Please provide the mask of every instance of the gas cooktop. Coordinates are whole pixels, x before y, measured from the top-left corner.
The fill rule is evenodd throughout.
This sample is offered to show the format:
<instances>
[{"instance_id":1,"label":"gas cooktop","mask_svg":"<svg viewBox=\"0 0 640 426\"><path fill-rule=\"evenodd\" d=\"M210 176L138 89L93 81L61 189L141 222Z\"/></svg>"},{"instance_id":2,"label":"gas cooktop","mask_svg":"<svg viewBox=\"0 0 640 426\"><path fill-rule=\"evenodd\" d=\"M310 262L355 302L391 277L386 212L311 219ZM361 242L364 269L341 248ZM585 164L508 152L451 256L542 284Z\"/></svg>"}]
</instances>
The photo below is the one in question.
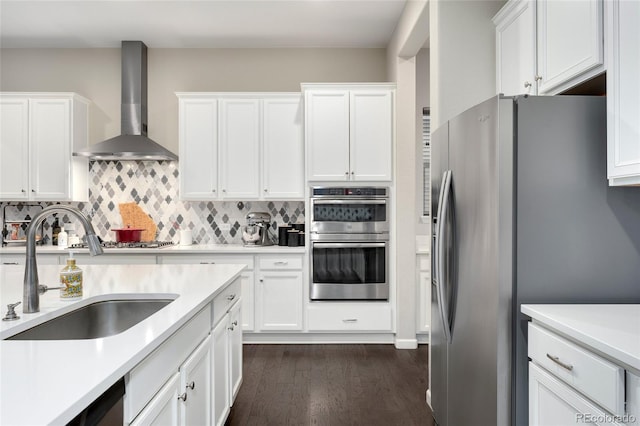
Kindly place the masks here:
<instances>
[{"instance_id":1,"label":"gas cooktop","mask_svg":"<svg viewBox=\"0 0 640 426\"><path fill-rule=\"evenodd\" d=\"M160 241L138 242L122 242L106 241L102 241L100 245L104 248L164 248L169 247L175 245L171 242ZM81 243L75 244L70 245L69 248L89 248L86 242Z\"/></svg>"}]
</instances>

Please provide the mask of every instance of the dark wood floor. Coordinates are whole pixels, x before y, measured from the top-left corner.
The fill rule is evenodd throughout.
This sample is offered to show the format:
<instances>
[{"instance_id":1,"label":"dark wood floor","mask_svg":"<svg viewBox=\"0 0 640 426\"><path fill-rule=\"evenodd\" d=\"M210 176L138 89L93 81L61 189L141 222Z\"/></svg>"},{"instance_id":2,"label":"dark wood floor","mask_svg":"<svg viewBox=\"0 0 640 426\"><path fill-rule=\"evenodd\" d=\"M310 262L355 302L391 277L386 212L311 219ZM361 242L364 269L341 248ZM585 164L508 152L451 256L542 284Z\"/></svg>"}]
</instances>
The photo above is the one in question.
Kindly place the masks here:
<instances>
[{"instance_id":1,"label":"dark wood floor","mask_svg":"<svg viewBox=\"0 0 640 426\"><path fill-rule=\"evenodd\" d=\"M338 426L347 425L388 426L433 425L431 413L425 402L425 392L428 386L428 346L421 345L418 350L396 350L393 345L359 345L244 345L244 380L227 422L226 426L245 425L317 425Z\"/></svg>"}]
</instances>

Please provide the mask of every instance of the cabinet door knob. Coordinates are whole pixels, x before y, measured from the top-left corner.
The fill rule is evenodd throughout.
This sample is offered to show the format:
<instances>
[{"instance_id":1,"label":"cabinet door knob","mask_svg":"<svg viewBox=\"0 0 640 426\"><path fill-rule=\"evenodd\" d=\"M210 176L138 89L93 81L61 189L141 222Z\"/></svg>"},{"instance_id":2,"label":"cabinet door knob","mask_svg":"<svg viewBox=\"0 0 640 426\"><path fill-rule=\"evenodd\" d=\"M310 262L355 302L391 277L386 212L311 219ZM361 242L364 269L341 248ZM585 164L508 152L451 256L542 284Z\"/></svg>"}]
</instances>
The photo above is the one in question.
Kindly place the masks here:
<instances>
[{"instance_id":1,"label":"cabinet door knob","mask_svg":"<svg viewBox=\"0 0 640 426\"><path fill-rule=\"evenodd\" d=\"M26 193L26 190L24 189L21 190L22 193Z\"/></svg>"},{"instance_id":2,"label":"cabinet door knob","mask_svg":"<svg viewBox=\"0 0 640 426\"><path fill-rule=\"evenodd\" d=\"M215 193L216 191L216 189L212 189L212 192Z\"/></svg>"},{"instance_id":3,"label":"cabinet door knob","mask_svg":"<svg viewBox=\"0 0 640 426\"><path fill-rule=\"evenodd\" d=\"M264 280L265 279L261 278L260 277L259 282L264 282Z\"/></svg>"},{"instance_id":4,"label":"cabinet door knob","mask_svg":"<svg viewBox=\"0 0 640 426\"><path fill-rule=\"evenodd\" d=\"M33 193L37 192L33 189L30 191Z\"/></svg>"},{"instance_id":5,"label":"cabinet door knob","mask_svg":"<svg viewBox=\"0 0 640 426\"><path fill-rule=\"evenodd\" d=\"M349 174L348 170L346 173L345 171L345 176L348 176Z\"/></svg>"},{"instance_id":6,"label":"cabinet door knob","mask_svg":"<svg viewBox=\"0 0 640 426\"><path fill-rule=\"evenodd\" d=\"M237 320L233 322L232 321L232 326L237 326L238 325L238 321Z\"/></svg>"},{"instance_id":7,"label":"cabinet door knob","mask_svg":"<svg viewBox=\"0 0 640 426\"><path fill-rule=\"evenodd\" d=\"M353 176L354 175L354 171L351 171L351 175Z\"/></svg>"},{"instance_id":8,"label":"cabinet door knob","mask_svg":"<svg viewBox=\"0 0 640 426\"><path fill-rule=\"evenodd\" d=\"M187 394L186 392L182 394L177 397L178 399L184 401L182 402L186 402L187 398Z\"/></svg>"},{"instance_id":9,"label":"cabinet door knob","mask_svg":"<svg viewBox=\"0 0 640 426\"><path fill-rule=\"evenodd\" d=\"M226 189L223 189L222 192L225 193L226 193Z\"/></svg>"},{"instance_id":10,"label":"cabinet door knob","mask_svg":"<svg viewBox=\"0 0 640 426\"><path fill-rule=\"evenodd\" d=\"M265 188L264 191L266 194L268 191L268 189Z\"/></svg>"},{"instance_id":11,"label":"cabinet door knob","mask_svg":"<svg viewBox=\"0 0 640 426\"><path fill-rule=\"evenodd\" d=\"M538 75L536 75L535 78L536 81L540 81L542 80L542 76Z\"/></svg>"},{"instance_id":12,"label":"cabinet door knob","mask_svg":"<svg viewBox=\"0 0 640 426\"><path fill-rule=\"evenodd\" d=\"M526 88L530 88L532 85L533 84L527 81L524 82L524 87Z\"/></svg>"},{"instance_id":13,"label":"cabinet door knob","mask_svg":"<svg viewBox=\"0 0 640 426\"><path fill-rule=\"evenodd\" d=\"M196 382L192 381L186 385L186 388L193 390L195 387L195 383Z\"/></svg>"},{"instance_id":14,"label":"cabinet door knob","mask_svg":"<svg viewBox=\"0 0 640 426\"><path fill-rule=\"evenodd\" d=\"M234 330L234 326L230 326L232 327L228 327L228 330L233 331Z\"/></svg>"},{"instance_id":15,"label":"cabinet door knob","mask_svg":"<svg viewBox=\"0 0 640 426\"><path fill-rule=\"evenodd\" d=\"M236 295L234 294L227 296L227 300L231 301L235 299Z\"/></svg>"}]
</instances>

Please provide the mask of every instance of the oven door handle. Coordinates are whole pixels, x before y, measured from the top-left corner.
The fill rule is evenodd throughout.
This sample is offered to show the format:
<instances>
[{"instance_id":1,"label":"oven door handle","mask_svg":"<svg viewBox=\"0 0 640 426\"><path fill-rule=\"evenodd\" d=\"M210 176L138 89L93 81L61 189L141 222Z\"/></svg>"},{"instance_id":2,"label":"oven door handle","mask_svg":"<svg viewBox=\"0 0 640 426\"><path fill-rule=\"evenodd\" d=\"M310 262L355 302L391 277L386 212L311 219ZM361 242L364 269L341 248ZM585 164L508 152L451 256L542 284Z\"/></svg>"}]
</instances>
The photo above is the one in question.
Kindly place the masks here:
<instances>
[{"instance_id":1,"label":"oven door handle","mask_svg":"<svg viewBox=\"0 0 640 426\"><path fill-rule=\"evenodd\" d=\"M312 242L314 248L359 248L386 247L387 242L355 243L351 243L347 242L343 243L330 243Z\"/></svg>"},{"instance_id":2,"label":"oven door handle","mask_svg":"<svg viewBox=\"0 0 640 426\"><path fill-rule=\"evenodd\" d=\"M374 204L378 205L387 204L387 199L328 199L316 198L311 200L315 204L370 204Z\"/></svg>"}]
</instances>

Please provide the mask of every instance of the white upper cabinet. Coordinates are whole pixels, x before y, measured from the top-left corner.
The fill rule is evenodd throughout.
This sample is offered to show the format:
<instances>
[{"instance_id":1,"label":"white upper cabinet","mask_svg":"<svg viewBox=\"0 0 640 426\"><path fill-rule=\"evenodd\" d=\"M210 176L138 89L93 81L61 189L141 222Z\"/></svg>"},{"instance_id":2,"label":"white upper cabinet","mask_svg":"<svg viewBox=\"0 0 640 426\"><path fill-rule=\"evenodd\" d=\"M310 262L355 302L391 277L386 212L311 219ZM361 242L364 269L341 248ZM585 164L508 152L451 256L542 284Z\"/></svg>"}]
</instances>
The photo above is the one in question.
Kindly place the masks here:
<instances>
[{"instance_id":1,"label":"white upper cabinet","mask_svg":"<svg viewBox=\"0 0 640 426\"><path fill-rule=\"evenodd\" d=\"M263 135L262 192L263 198L277 199L304 198L304 150L302 120L302 99L300 94L263 99Z\"/></svg>"},{"instance_id":2,"label":"white upper cabinet","mask_svg":"<svg viewBox=\"0 0 640 426\"><path fill-rule=\"evenodd\" d=\"M607 86L608 176L610 185L640 185L640 38L637 33L640 26L640 2L612 0L607 2L607 53L608 57Z\"/></svg>"},{"instance_id":3,"label":"white upper cabinet","mask_svg":"<svg viewBox=\"0 0 640 426\"><path fill-rule=\"evenodd\" d=\"M308 159L308 180L348 180L349 170L349 93L345 91L312 91L305 92L305 124L306 148Z\"/></svg>"},{"instance_id":4,"label":"white upper cabinet","mask_svg":"<svg viewBox=\"0 0 640 426\"><path fill-rule=\"evenodd\" d=\"M520 94L534 94L536 82L536 42L535 35L536 15L535 2L527 0L509 1L494 19L496 27L497 92L508 96Z\"/></svg>"},{"instance_id":5,"label":"white upper cabinet","mask_svg":"<svg viewBox=\"0 0 640 426\"><path fill-rule=\"evenodd\" d=\"M220 169L220 185L222 193L222 198L241 199L253 199L258 198L259 178L260 120L260 99L220 99L220 159L219 163Z\"/></svg>"},{"instance_id":6,"label":"white upper cabinet","mask_svg":"<svg viewBox=\"0 0 640 426\"><path fill-rule=\"evenodd\" d=\"M30 200L45 201L86 201L88 197L88 159L80 157L73 157L73 152L88 145L88 109L89 101L73 93L5 93L0 96L0 117L2 124L0 132L0 199L12 201Z\"/></svg>"},{"instance_id":7,"label":"white upper cabinet","mask_svg":"<svg viewBox=\"0 0 640 426\"><path fill-rule=\"evenodd\" d=\"M537 63L539 84L538 89L538 94L555 94L563 91L604 71L603 0L570 0L537 1Z\"/></svg>"},{"instance_id":8,"label":"white upper cabinet","mask_svg":"<svg viewBox=\"0 0 640 426\"><path fill-rule=\"evenodd\" d=\"M179 149L180 155L179 159L180 177L180 198L188 200L197 200L213 198L217 196L218 186L218 137L217 132L218 108L217 99L193 99L188 98L179 100L179 135L180 145Z\"/></svg>"},{"instance_id":9,"label":"white upper cabinet","mask_svg":"<svg viewBox=\"0 0 640 426\"><path fill-rule=\"evenodd\" d=\"M391 84L356 84L344 85L302 84L305 94L305 141L307 156L307 180L315 181L391 181L394 133L394 96L395 86Z\"/></svg>"},{"instance_id":10,"label":"white upper cabinet","mask_svg":"<svg viewBox=\"0 0 640 426\"><path fill-rule=\"evenodd\" d=\"M382 91L364 90L350 92L350 179L361 181L382 181L391 180L391 169L393 130L393 97L391 91Z\"/></svg>"},{"instance_id":11,"label":"white upper cabinet","mask_svg":"<svg viewBox=\"0 0 640 426\"><path fill-rule=\"evenodd\" d=\"M304 195L304 163L301 109L301 95L297 93L178 93L179 102L180 184L180 197L185 200L252 199L302 199Z\"/></svg>"},{"instance_id":12,"label":"white upper cabinet","mask_svg":"<svg viewBox=\"0 0 640 426\"><path fill-rule=\"evenodd\" d=\"M496 29L497 91L506 95L527 94L554 95L565 91L605 71L603 0L509 0L493 19Z\"/></svg>"}]
</instances>

